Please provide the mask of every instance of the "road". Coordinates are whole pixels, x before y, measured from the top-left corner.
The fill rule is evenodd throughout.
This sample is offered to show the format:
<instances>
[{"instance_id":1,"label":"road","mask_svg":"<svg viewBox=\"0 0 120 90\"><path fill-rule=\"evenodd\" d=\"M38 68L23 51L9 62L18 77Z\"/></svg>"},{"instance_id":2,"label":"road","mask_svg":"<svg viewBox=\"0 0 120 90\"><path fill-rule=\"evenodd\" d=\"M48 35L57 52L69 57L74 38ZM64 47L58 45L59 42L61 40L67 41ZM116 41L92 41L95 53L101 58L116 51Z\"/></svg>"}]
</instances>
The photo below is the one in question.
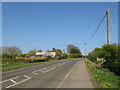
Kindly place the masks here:
<instances>
[{"instance_id":1,"label":"road","mask_svg":"<svg viewBox=\"0 0 120 90\"><path fill-rule=\"evenodd\" d=\"M85 63L83 59L80 59L76 60L63 60L55 62L42 64L19 69L18 70L14 70L5 72L2 73L2 81L0 83L2 83L2 87L3 89L6 88L94 88L94 86L92 82L91 78L87 70Z\"/></svg>"}]
</instances>

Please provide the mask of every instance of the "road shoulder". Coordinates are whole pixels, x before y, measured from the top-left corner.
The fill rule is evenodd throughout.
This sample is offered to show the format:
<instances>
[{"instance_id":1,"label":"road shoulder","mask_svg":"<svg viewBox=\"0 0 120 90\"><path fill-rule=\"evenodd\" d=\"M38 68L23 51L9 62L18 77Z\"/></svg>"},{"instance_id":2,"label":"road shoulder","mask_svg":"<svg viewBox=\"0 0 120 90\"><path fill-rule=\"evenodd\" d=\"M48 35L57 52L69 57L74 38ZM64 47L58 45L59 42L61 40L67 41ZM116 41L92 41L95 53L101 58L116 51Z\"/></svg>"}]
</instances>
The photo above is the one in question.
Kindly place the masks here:
<instances>
[{"instance_id":1,"label":"road shoulder","mask_svg":"<svg viewBox=\"0 0 120 90\"><path fill-rule=\"evenodd\" d=\"M93 81L89 73L88 74L88 69L87 68L84 60L81 60L78 62L77 63L73 68L73 70L68 73L60 84L58 88L95 88L95 87L92 81Z\"/></svg>"}]
</instances>

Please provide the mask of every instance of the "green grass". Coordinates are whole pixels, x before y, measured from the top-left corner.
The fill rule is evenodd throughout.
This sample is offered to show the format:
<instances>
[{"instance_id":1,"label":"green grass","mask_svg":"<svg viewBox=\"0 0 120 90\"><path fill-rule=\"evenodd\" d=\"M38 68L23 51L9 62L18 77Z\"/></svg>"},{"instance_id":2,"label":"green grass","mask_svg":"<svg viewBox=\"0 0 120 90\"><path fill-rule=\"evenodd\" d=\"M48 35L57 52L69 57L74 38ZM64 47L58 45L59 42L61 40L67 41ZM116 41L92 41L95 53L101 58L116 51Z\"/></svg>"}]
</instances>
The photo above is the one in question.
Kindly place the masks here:
<instances>
[{"instance_id":1,"label":"green grass","mask_svg":"<svg viewBox=\"0 0 120 90\"><path fill-rule=\"evenodd\" d=\"M25 67L30 66L36 65L40 64L54 62L58 60L56 60L52 61L54 60L50 61L41 62L31 63L22 63L10 64L2 65L2 68L0 66L0 71L2 69L2 71L6 71L16 69Z\"/></svg>"},{"instance_id":2,"label":"green grass","mask_svg":"<svg viewBox=\"0 0 120 90\"><path fill-rule=\"evenodd\" d=\"M22 61L15 60L15 62L11 61L14 63L8 64L0 65L0 72L2 70L3 71L7 71L21 68L31 66L40 64L53 62L57 61L61 61L59 60L53 60L41 62L36 62L30 63L26 62L28 63L24 63L22 59ZM70 58L66 59L61 59L63 60L67 60L76 59L74 58Z\"/></svg>"},{"instance_id":3,"label":"green grass","mask_svg":"<svg viewBox=\"0 0 120 90\"><path fill-rule=\"evenodd\" d=\"M111 72L107 69L102 68L102 69L95 68L91 63L92 62L87 61L86 63L88 67L92 73L97 83L99 88L120 88L120 76L115 75L113 72Z\"/></svg>"},{"instance_id":4,"label":"green grass","mask_svg":"<svg viewBox=\"0 0 120 90\"><path fill-rule=\"evenodd\" d=\"M3 58L2 60L2 64L14 64L18 63L16 64L21 63L30 63L43 62L50 60L48 59L38 59L40 58L36 59L29 59L31 58L25 59L19 59L7 58Z\"/></svg>"}]
</instances>

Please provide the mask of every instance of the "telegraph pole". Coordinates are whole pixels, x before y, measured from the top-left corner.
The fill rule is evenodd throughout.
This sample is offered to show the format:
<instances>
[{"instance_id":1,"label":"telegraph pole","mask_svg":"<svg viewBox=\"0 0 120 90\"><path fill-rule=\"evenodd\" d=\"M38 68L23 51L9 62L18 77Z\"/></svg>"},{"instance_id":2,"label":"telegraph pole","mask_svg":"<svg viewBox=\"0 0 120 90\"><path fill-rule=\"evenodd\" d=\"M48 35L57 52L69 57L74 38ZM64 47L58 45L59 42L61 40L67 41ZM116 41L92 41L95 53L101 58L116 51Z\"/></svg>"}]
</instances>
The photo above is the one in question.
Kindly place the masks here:
<instances>
[{"instance_id":1,"label":"telegraph pole","mask_svg":"<svg viewBox=\"0 0 120 90\"><path fill-rule=\"evenodd\" d=\"M107 13L107 43L109 46L110 42L110 8L107 8L106 15Z\"/></svg>"},{"instance_id":2,"label":"telegraph pole","mask_svg":"<svg viewBox=\"0 0 120 90\"><path fill-rule=\"evenodd\" d=\"M86 58L86 41L84 44L85 49L84 47L84 49L85 53L84 51L85 55L85 60Z\"/></svg>"}]
</instances>

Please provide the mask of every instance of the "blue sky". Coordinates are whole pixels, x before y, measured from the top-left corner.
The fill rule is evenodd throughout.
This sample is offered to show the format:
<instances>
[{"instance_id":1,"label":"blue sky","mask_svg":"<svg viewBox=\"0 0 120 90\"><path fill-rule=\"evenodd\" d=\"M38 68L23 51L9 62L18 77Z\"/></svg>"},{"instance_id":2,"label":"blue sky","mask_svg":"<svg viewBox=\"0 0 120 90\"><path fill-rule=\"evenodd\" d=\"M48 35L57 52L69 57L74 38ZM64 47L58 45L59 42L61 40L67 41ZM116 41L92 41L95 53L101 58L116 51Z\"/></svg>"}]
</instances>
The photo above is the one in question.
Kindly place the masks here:
<instances>
[{"instance_id":1,"label":"blue sky","mask_svg":"<svg viewBox=\"0 0 120 90\"><path fill-rule=\"evenodd\" d=\"M105 13L106 13L106 8L110 8L111 18L111 43L117 43L118 41L118 7L117 3L108 3L110 2L104 3L95 3L91 2L87 3L79 2L70 2L72 3L67 2L63 2L59 3L51 2L45 3L41 2L35 3L36 2L13 3L5 2L1 5L3 5L2 9L4 10L2 12L3 18L2 22L3 26L3 46L17 46L22 49L23 53L27 53L29 50L34 49L41 49L44 51L48 49L52 49L53 47L61 49L66 49L67 44L72 44L78 46L84 54L84 45L83 43L87 41L91 36L97 27ZM93 38L87 45L87 52L93 51L92 50L96 47L100 47L104 44L107 43L107 30L106 17L105 19L101 26Z\"/></svg>"}]
</instances>

